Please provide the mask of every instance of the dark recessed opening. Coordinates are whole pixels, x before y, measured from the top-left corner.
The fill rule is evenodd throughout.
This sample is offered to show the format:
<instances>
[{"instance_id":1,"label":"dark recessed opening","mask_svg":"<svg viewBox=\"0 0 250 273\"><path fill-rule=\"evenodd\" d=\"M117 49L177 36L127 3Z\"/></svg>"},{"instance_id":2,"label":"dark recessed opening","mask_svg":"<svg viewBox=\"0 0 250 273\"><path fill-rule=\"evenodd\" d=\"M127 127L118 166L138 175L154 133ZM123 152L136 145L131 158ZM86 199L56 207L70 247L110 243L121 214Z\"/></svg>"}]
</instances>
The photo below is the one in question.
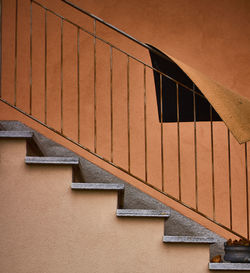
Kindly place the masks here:
<instances>
[{"instance_id":1,"label":"dark recessed opening","mask_svg":"<svg viewBox=\"0 0 250 273\"><path fill-rule=\"evenodd\" d=\"M180 83L191 89L190 90L163 75L162 76L156 71L154 71L154 77L157 101L159 121L161 122L161 89L162 91L162 122L177 122L177 113L179 108L179 122L193 122L195 115L197 121L221 121L221 118L210 104L190 78L181 70L181 68L163 53L153 46L149 45L152 48L166 57L164 58L151 51L150 50L150 55L153 67ZM195 93L191 91L195 90Z\"/></svg>"}]
</instances>

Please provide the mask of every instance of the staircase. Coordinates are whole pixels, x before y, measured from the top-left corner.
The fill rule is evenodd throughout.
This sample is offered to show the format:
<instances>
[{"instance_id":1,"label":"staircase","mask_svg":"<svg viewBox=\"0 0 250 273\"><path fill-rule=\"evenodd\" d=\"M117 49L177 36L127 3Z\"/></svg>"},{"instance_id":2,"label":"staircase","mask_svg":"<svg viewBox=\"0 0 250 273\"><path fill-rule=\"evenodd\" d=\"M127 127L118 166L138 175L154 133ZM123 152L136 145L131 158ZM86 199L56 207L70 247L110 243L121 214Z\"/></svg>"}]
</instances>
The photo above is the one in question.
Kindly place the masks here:
<instances>
[{"instance_id":1,"label":"staircase","mask_svg":"<svg viewBox=\"0 0 250 273\"><path fill-rule=\"evenodd\" d=\"M248 144L240 145L234 137L234 131L224 117L223 122L216 117L212 106L204 95L197 82L187 76L186 66L177 60L173 63L169 57L153 47L138 40L67 0L2 0L2 31L1 35L2 47L0 106L0 120L17 120L90 161L108 172L132 185L163 203L224 238L237 239L241 238L250 239L249 185L250 155ZM74 182L83 182L78 166L73 164ZM159 71L154 60L153 55L157 56L164 65ZM29 156L42 156L43 145L38 149ZM246 101L231 98L230 102L248 105ZM58 156L53 153L44 156ZM29 162L33 165L39 162ZM242 124L241 117L238 123ZM172 74L175 70L180 72ZM222 92L226 91L220 86Z\"/></svg>"},{"instance_id":2,"label":"staircase","mask_svg":"<svg viewBox=\"0 0 250 273\"><path fill-rule=\"evenodd\" d=\"M1 123L0 142L1 208L1 244L0 264L2 272L23 273L38 272L135 272L206 272L213 270L250 271L250 264L209 263L209 245L215 243L215 239L207 236L190 236L170 235L167 229L178 230L178 226L167 226L171 221L170 208L152 209L145 209L131 208L128 204L124 183L105 182L105 179L98 182L94 181L86 181L85 169L80 160L68 151L68 156L48 156L45 148L39 140L39 135L30 130L22 131L6 131L11 123ZM22 125L14 123L14 127L24 129Z\"/></svg>"}]
</instances>

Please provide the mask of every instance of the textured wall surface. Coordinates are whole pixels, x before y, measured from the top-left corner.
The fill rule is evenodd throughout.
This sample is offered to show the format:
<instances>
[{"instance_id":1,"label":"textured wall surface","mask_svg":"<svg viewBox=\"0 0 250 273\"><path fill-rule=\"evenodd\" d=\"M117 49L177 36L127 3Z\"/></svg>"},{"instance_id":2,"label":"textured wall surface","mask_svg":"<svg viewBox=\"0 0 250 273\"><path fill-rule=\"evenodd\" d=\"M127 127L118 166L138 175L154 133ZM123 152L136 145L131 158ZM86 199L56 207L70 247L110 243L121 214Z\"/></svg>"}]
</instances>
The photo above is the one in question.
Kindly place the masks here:
<instances>
[{"instance_id":1,"label":"textured wall surface","mask_svg":"<svg viewBox=\"0 0 250 273\"><path fill-rule=\"evenodd\" d=\"M225 86L237 92L246 97L250 98L250 91L249 87L250 75L250 54L249 50L250 38L250 2L247 0L229 0L213 1L205 0L201 1L197 0L192 0L188 1L182 0L173 1L169 0L164 1L158 0L152 1L128 0L130 1L107 0L103 1L99 0L92 1L72 0L72 2L132 35L143 42L152 44L164 52L189 65Z\"/></svg>"},{"instance_id":2,"label":"textured wall surface","mask_svg":"<svg viewBox=\"0 0 250 273\"><path fill-rule=\"evenodd\" d=\"M3 22L2 98L27 113L85 147L92 152L98 154L99 158L90 153L2 103L0 109L1 119L19 120L124 180L147 192L163 202L217 232L220 228L188 208L198 209L201 213L246 236L249 232L247 222L249 218L246 197L249 190L246 183L245 154L244 146L238 144L231 134L231 174L229 169L228 134L227 129L223 123L214 123L213 131L214 163L214 181L212 174L212 148L211 127L209 122L198 122L196 129L196 142L197 148L195 152L195 133L193 123L181 123L178 132L177 124L164 124L162 129L158 119L152 71L146 70L147 81L146 83L147 111L144 107L144 97L143 66L130 58L129 105L128 107L127 56L113 49L112 105L111 101L110 66L110 47L96 39L96 84L94 90L94 42L92 36L80 31L79 40L80 53L79 60L79 78L77 74L77 28L64 21L62 34L61 19L47 11L47 33L45 29L45 11L35 3L32 4L32 40L30 29L30 1L22 1L22 5L18 5L18 17L15 23L16 0L3 0ZM206 14L224 5L229 5L230 10L236 5L234 1L220 1L218 5L197 1L195 7L178 0L166 7L165 2L160 5L137 1L133 2L86 1L77 4L100 16L143 41L151 43L167 53L162 45L168 44L168 35L163 35L159 29L166 29L177 37L169 40L177 43L172 49L192 57L193 61L198 59L188 51L183 51L188 38L199 37L198 33L203 26L207 28L212 25L212 18L218 23L217 18ZM68 7L60 1L51 1L41 0L40 3L93 32L93 21ZM96 28L97 34L140 58L146 62L150 62L148 52L122 39L119 34L115 35L97 23ZM190 62L172 51L170 54L198 68ZM126 173L128 169L133 175L148 183L142 183ZM167 191L168 197L148 186ZM103 161L102 157L114 163L119 169ZM204 36L204 47L209 46L208 36ZM180 199L187 207L175 202L173 198ZM227 22L225 29L231 21L229 15L224 18ZM187 20L189 14L198 15L192 17L192 21ZM181 37L186 37L185 43L179 43ZM204 16L204 24L200 23L201 18L200 13ZM229 233L225 230L222 235L228 237ZM198 162L195 170L195 155ZM171 22L173 31L168 30ZM145 138L145 124L147 128L147 135ZM193 29L197 31L196 35L192 34ZM208 9L209 5L213 5L213 9ZM94 104L94 92L97 98ZM125 20L124 25L118 20ZM242 15L243 22L247 19ZM168 17L167 26L164 22ZM229 195L232 188L233 194Z\"/></svg>"},{"instance_id":3,"label":"textured wall surface","mask_svg":"<svg viewBox=\"0 0 250 273\"><path fill-rule=\"evenodd\" d=\"M0 265L1 271L8 273L58 272L88 272L92 273L103 272L117 272L121 273L140 272L208 272L209 247L202 245L167 245L162 242L163 230L163 219L120 219L116 217L117 194L113 192L72 192L70 188L71 178L71 168L67 166L27 166L24 162L26 144L24 140L0 140L1 160L0 168L1 186L1 223L0 227L1 235Z\"/></svg>"}]
</instances>

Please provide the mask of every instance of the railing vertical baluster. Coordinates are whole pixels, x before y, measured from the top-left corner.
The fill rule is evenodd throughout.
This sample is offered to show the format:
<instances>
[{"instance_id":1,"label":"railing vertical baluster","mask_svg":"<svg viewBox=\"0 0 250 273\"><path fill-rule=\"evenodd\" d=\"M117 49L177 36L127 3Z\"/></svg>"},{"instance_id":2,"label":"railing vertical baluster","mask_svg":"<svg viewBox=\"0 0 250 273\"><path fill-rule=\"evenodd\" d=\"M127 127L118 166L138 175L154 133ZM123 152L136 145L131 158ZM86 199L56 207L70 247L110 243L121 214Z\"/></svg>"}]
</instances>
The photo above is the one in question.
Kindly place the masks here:
<instances>
[{"instance_id":1,"label":"railing vertical baluster","mask_svg":"<svg viewBox=\"0 0 250 273\"><path fill-rule=\"evenodd\" d=\"M2 0L0 0L0 45L2 45L2 10L3 6L2 4ZM2 83L1 85L2 81L1 76L0 77L0 99L2 95ZM0 56L2 56L2 46L0 46ZM2 63L0 60L0 71L2 71Z\"/></svg>"},{"instance_id":2,"label":"railing vertical baluster","mask_svg":"<svg viewBox=\"0 0 250 273\"><path fill-rule=\"evenodd\" d=\"M212 179L212 194L213 210L213 219L214 221L216 216L215 211L215 188L214 171L214 146L213 129L213 116L212 107L210 104L210 121L211 137L211 157Z\"/></svg>"},{"instance_id":3,"label":"railing vertical baluster","mask_svg":"<svg viewBox=\"0 0 250 273\"><path fill-rule=\"evenodd\" d=\"M232 199L231 182L231 156L230 139L230 133L229 129L227 130L228 134L228 163L229 179L229 196L230 212L230 228L232 231Z\"/></svg>"},{"instance_id":4,"label":"railing vertical baluster","mask_svg":"<svg viewBox=\"0 0 250 273\"><path fill-rule=\"evenodd\" d=\"M111 107L110 111L111 115L110 117L111 127L111 161L113 164L113 55L112 46L110 46L110 109Z\"/></svg>"},{"instance_id":5,"label":"railing vertical baluster","mask_svg":"<svg viewBox=\"0 0 250 273\"><path fill-rule=\"evenodd\" d=\"M248 160L247 156L248 158L247 149L247 143L245 143L245 161L246 177L246 199L247 215L247 237L249 240L249 193L248 176Z\"/></svg>"},{"instance_id":6,"label":"railing vertical baluster","mask_svg":"<svg viewBox=\"0 0 250 273\"><path fill-rule=\"evenodd\" d=\"M176 83L176 87L177 101L177 131L178 149L178 171L179 189L179 198L180 202L182 200L181 183L181 162L180 145L180 122L179 99L179 85L180 84Z\"/></svg>"},{"instance_id":7,"label":"railing vertical baluster","mask_svg":"<svg viewBox=\"0 0 250 273\"><path fill-rule=\"evenodd\" d=\"M94 151L96 154L97 150L97 128L96 111L96 79L96 21L94 18Z\"/></svg>"},{"instance_id":8,"label":"railing vertical baluster","mask_svg":"<svg viewBox=\"0 0 250 273\"><path fill-rule=\"evenodd\" d=\"M77 31L77 99L78 103L77 105L78 109L77 113L78 121L78 143L80 143L80 111L80 99L81 101L80 92L80 29L78 26Z\"/></svg>"},{"instance_id":9,"label":"railing vertical baluster","mask_svg":"<svg viewBox=\"0 0 250 273\"><path fill-rule=\"evenodd\" d=\"M61 20L61 134L63 134L63 17Z\"/></svg>"},{"instance_id":10,"label":"railing vertical baluster","mask_svg":"<svg viewBox=\"0 0 250 273\"><path fill-rule=\"evenodd\" d=\"M44 70L45 76L44 74L45 78L45 88L44 101L45 117L45 124L47 124L47 9L45 9L45 27L44 25L45 29L45 72Z\"/></svg>"},{"instance_id":11,"label":"railing vertical baluster","mask_svg":"<svg viewBox=\"0 0 250 273\"><path fill-rule=\"evenodd\" d=\"M130 173L130 141L130 59L128 55L127 56L127 119L128 135L128 172Z\"/></svg>"},{"instance_id":12,"label":"railing vertical baluster","mask_svg":"<svg viewBox=\"0 0 250 273\"><path fill-rule=\"evenodd\" d=\"M16 106L17 98L17 45L18 47L17 43L17 39L18 31L17 33L18 21L18 0L16 0L16 4L15 21L15 64L14 79L15 77L14 82L15 80L14 85L14 106Z\"/></svg>"},{"instance_id":13,"label":"railing vertical baluster","mask_svg":"<svg viewBox=\"0 0 250 273\"><path fill-rule=\"evenodd\" d=\"M30 0L30 97L29 95L30 99L29 106L30 109L29 114L32 115L32 0Z\"/></svg>"},{"instance_id":14,"label":"railing vertical baluster","mask_svg":"<svg viewBox=\"0 0 250 273\"><path fill-rule=\"evenodd\" d=\"M147 184L147 178L148 180L147 175L147 97L146 80L146 67L144 64L144 130L145 146L145 181Z\"/></svg>"},{"instance_id":15,"label":"railing vertical baluster","mask_svg":"<svg viewBox=\"0 0 250 273\"><path fill-rule=\"evenodd\" d=\"M164 154L163 145L163 92L162 87L163 89L162 84L162 74L160 74L160 112L161 118L160 116L161 122L161 167L162 183L162 190L164 193L164 156L163 152Z\"/></svg>"},{"instance_id":16,"label":"railing vertical baluster","mask_svg":"<svg viewBox=\"0 0 250 273\"><path fill-rule=\"evenodd\" d=\"M198 181L197 164L197 135L196 118L196 101L195 92L193 92L193 102L194 120L194 150L195 168L195 195L196 201L195 199L196 205L196 209L198 212ZM193 83L193 91L195 91L195 86Z\"/></svg>"}]
</instances>

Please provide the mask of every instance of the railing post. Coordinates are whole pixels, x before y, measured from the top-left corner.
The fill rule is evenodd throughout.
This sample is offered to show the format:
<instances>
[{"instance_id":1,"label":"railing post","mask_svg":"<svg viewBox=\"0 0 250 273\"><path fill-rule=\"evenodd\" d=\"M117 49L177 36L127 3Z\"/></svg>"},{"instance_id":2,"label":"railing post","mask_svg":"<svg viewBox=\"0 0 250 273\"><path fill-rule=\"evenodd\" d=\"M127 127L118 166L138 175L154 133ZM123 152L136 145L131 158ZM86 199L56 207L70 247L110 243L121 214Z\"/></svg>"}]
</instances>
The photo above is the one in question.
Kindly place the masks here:
<instances>
[{"instance_id":1,"label":"railing post","mask_svg":"<svg viewBox=\"0 0 250 273\"><path fill-rule=\"evenodd\" d=\"M96 111L96 100L97 102L96 93L96 21L94 18L94 151L96 154L97 150L97 128Z\"/></svg>"},{"instance_id":2,"label":"railing post","mask_svg":"<svg viewBox=\"0 0 250 273\"><path fill-rule=\"evenodd\" d=\"M1 85L2 81L2 0L0 0L0 97L1 99L2 91L2 83Z\"/></svg>"},{"instance_id":3,"label":"railing post","mask_svg":"<svg viewBox=\"0 0 250 273\"><path fill-rule=\"evenodd\" d=\"M17 41L18 29L17 31L18 23L18 0L16 0L16 4L15 17L15 63L14 80L14 106L16 106L17 92Z\"/></svg>"},{"instance_id":4,"label":"railing post","mask_svg":"<svg viewBox=\"0 0 250 273\"><path fill-rule=\"evenodd\" d=\"M215 188L214 171L214 146L213 129L213 124L212 107L210 103L210 122L211 138L211 156L212 178L212 194L213 210L213 219L214 221L216 216L215 211Z\"/></svg>"},{"instance_id":5,"label":"railing post","mask_svg":"<svg viewBox=\"0 0 250 273\"><path fill-rule=\"evenodd\" d=\"M32 0L30 0L30 109L29 114L32 115Z\"/></svg>"},{"instance_id":6,"label":"railing post","mask_svg":"<svg viewBox=\"0 0 250 273\"><path fill-rule=\"evenodd\" d=\"M111 135L111 161L113 164L113 53L112 46L110 46L110 117Z\"/></svg>"},{"instance_id":7,"label":"railing post","mask_svg":"<svg viewBox=\"0 0 250 273\"><path fill-rule=\"evenodd\" d=\"M130 59L128 55L127 57L127 119L128 135L128 172L130 173L130 141Z\"/></svg>"},{"instance_id":8,"label":"railing post","mask_svg":"<svg viewBox=\"0 0 250 273\"><path fill-rule=\"evenodd\" d=\"M148 182L147 171L147 95L146 78L146 67L144 64L144 127L145 149L145 180L146 184Z\"/></svg>"},{"instance_id":9,"label":"railing post","mask_svg":"<svg viewBox=\"0 0 250 273\"><path fill-rule=\"evenodd\" d=\"M61 18L61 134L63 134L63 18Z\"/></svg>"},{"instance_id":10,"label":"railing post","mask_svg":"<svg viewBox=\"0 0 250 273\"><path fill-rule=\"evenodd\" d=\"M230 138L230 133L229 129L227 129L228 137L228 164L229 180L229 197L230 213L230 228L232 231L232 199L231 182L231 155Z\"/></svg>"},{"instance_id":11,"label":"railing post","mask_svg":"<svg viewBox=\"0 0 250 273\"><path fill-rule=\"evenodd\" d=\"M164 155L163 138L163 92L162 87L163 89L162 82L162 74L160 74L160 110L161 132L161 167L162 183L162 191L164 191Z\"/></svg>"},{"instance_id":12,"label":"railing post","mask_svg":"<svg viewBox=\"0 0 250 273\"><path fill-rule=\"evenodd\" d=\"M246 178L246 198L247 214L247 237L249 240L249 192L248 175L248 158L247 143L245 143L245 162Z\"/></svg>"},{"instance_id":13,"label":"railing post","mask_svg":"<svg viewBox=\"0 0 250 273\"><path fill-rule=\"evenodd\" d=\"M197 135L196 118L196 101L195 90L195 86L193 83L193 102L194 120L194 149L195 167L195 197L196 209L198 212L198 181L197 164Z\"/></svg>"},{"instance_id":14,"label":"railing post","mask_svg":"<svg viewBox=\"0 0 250 273\"><path fill-rule=\"evenodd\" d=\"M80 111L80 102L81 98L80 93L80 29L78 26L77 31L77 91L78 107L77 111L78 119L78 143L80 143Z\"/></svg>"},{"instance_id":15,"label":"railing post","mask_svg":"<svg viewBox=\"0 0 250 273\"><path fill-rule=\"evenodd\" d=\"M44 78L45 82L45 87L44 102L45 118L45 124L47 124L47 9L45 9L45 19L44 17L45 21L44 23L45 33L45 38L44 36L45 42L45 67L44 72L45 74L44 73L45 80Z\"/></svg>"},{"instance_id":16,"label":"railing post","mask_svg":"<svg viewBox=\"0 0 250 273\"><path fill-rule=\"evenodd\" d=\"M181 202L182 198L181 181L181 161L180 144L180 119L179 102L179 85L180 84L176 83L176 89L177 103L176 108L177 106L177 132L178 150L178 172L179 190L179 199Z\"/></svg>"}]
</instances>

